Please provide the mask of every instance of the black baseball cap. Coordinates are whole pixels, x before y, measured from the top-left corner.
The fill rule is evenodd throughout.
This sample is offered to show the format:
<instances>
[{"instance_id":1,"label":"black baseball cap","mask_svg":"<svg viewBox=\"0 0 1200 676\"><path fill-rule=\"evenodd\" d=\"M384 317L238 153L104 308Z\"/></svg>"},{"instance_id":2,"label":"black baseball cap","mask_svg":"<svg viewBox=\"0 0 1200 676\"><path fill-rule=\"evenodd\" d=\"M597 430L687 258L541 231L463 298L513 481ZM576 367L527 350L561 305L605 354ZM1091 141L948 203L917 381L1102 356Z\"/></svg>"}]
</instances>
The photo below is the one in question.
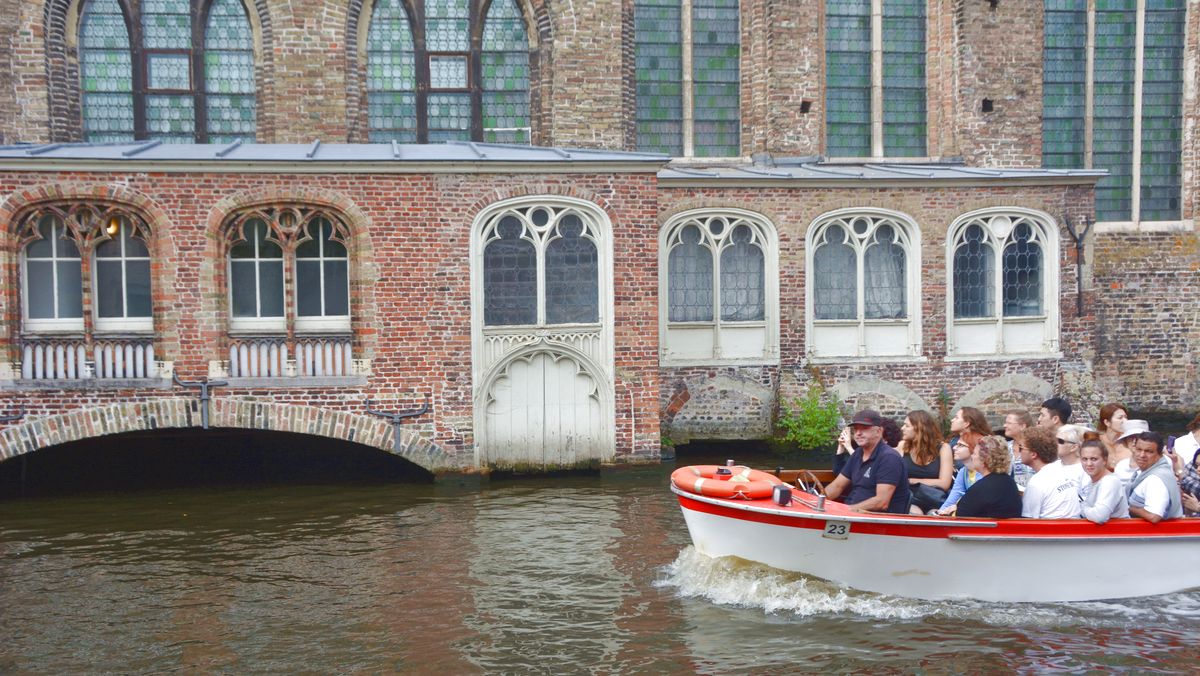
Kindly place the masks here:
<instances>
[{"instance_id":1,"label":"black baseball cap","mask_svg":"<svg viewBox=\"0 0 1200 676\"><path fill-rule=\"evenodd\" d=\"M874 410L868 409L864 409L855 414L851 422L851 426L883 426L883 419L881 414Z\"/></svg>"}]
</instances>

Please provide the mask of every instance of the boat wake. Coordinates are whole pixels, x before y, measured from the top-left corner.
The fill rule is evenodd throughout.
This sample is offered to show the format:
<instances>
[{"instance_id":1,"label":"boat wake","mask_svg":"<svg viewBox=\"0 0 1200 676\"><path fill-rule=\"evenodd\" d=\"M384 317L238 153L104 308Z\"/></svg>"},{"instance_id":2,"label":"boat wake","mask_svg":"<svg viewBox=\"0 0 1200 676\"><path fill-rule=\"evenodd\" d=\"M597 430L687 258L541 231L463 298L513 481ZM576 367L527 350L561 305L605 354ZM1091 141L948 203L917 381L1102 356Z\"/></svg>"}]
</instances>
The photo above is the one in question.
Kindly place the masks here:
<instances>
[{"instance_id":1,"label":"boat wake","mask_svg":"<svg viewBox=\"0 0 1200 676\"><path fill-rule=\"evenodd\" d=\"M713 559L688 546L684 548L674 562L664 567L656 585L662 588L673 588L682 598L700 598L719 605L761 609L765 613L803 618L832 615L903 621L937 617L953 620L972 620L996 626L1061 628L1074 627L1124 627L1135 621L1139 623L1169 625L1182 621L1192 623L1200 621L1200 590L1159 597L1070 603L1022 604L981 602L972 600L932 601L902 598L852 590L806 575L784 571L732 557ZM1014 574L1014 584L1020 583Z\"/></svg>"}]
</instances>

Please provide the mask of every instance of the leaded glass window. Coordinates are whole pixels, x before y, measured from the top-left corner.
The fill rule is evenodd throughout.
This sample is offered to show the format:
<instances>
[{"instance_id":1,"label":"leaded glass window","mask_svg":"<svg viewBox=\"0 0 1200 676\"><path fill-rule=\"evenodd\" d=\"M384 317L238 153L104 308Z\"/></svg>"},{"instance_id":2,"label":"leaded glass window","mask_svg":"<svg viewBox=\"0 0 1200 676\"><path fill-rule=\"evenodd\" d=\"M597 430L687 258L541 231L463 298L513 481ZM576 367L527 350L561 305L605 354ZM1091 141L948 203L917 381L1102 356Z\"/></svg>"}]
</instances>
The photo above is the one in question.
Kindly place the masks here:
<instances>
[{"instance_id":1,"label":"leaded glass window","mask_svg":"<svg viewBox=\"0 0 1200 676\"><path fill-rule=\"evenodd\" d=\"M119 219L114 222L117 232L97 245L95 251L95 299L99 328L106 328L106 320L114 319L151 318L150 254L146 243L126 219Z\"/></svg>"},{"instance_id":2,"label":"leaded glass window","mask_svg":"<svg viewBox=\"0 0 1200 676\"><path fill-rule=\"evenodd\" d=\"M926 59L925 38L926 10L924 0L825 0L826 153L834 157L924 157L927 153ZM880 35L875 35L872 13L876 5L881 12ZM875 79L876 64L881 75Z\"/></svg>"},{"instance_id":3,"label":"leaded glass window","mask_svg":"<svg viewBox=\"0 0 1200 676\"><path fill-rule=\"evenodd\" d=\"M339 241L332 223L328 218L316 218L307 225L305 238L296 247L296 300L298 317L349 317L349 258L345 245Z\"/></svg>"},{"instance_id":4,"label":"leaded glass window","mask_svg":"<svg viewBox=\"0 0 1200 676\"><path fill-rule=\"evenodd\" d=\"M58 324L75 325L82 330L82 263L79 249L61 218L47 215L40 218L36 225L36 237L25 246L23 259L24 267L23 285L25 305L25 319L30 320L47 320L46 325Z\"/></svg>"},{"instance_id":5,"label":"leaded glass window","mask_svg":"<svg viewBox=\"0 0 1200 676\"><path fill-rule=\"evenodd\" d=\"M530 142L530 50L525 21L515 0L496 0L488 6L486 17L480 17L480 6L467 0L417 0L409 6L402 0L381 0L374 5L367 37L367 82L369 137L371 141L436 142L463 140L526 144ZM424 21L415 21L406 7L410 7Z\"/></svg>"},{"instance_id":6,"label":"leaded glass window","mask_svg":"<svg viewBox=\"0 0 1200 676\"><path fill-rule=\"evenodd\" d=\"M953 283L954 315L955 319L996 318L998 309L1001 317L1032 317L1045 315L1045 251L1048 227L1035 219L1019 215L1001 214L970 219L954 233L953 264ZM997 298L1002 306L997 307Z\"/></svg>"},{"instance_id":7,"label":"leaded glass window","mask_svg":"<svg viewBox=\"0 0 1200 676\"><path fill-rule=\"evenodd\" d=\"M738 0L692 0L685 5L681 0L636 0L634 8L636 139L638 149L678 156L736 156L740 151L740 18ZM691 61L691 70L684 73L683 64L688 57Z\"/></svg>"},{"instance_id":8,"label":"leaded glass window","mask_svg":"<svg viewBox=\"0 0 1200 676\"><path fill-rule=\"evenodd\" d=\"M245 7L237 0L214 0L207 6L203 0L150 0L133 6L132 15L126 16L117 0L86 0L80 30L81 88L85 140L93 142L155 139L170 143L219 142L254 139L256 110L255 101L253 37ZM138 28L130 39L129 24ZM203 24L193 20L199 16L208 18Z\"/></svg>"},{"instance_id":9,"label":"leaded glass window","mask_svg":"<svg viewBox=\"0 0 1200 676\"><path fill-rule=\"evenodd\" d=\"M861 321L866 320L905 320L909 318L908 298L909 276L908 252L912 245L911 227L897 218L869 213L846 212L820 221L814 226L812 284L813 318L819 320Z\"/></svg>"},{"instance_id":10,"label":"leaded glass window","mask_svg":"<svg viewBox=\"0 0 1200 676\"><path fill-rule=\"evenodd\" d=\"M591 220L572 208L547 205L507 209L489 219L483 228L482 268L483 316L485 326L513 326L579 324L593 324L600 321L600 266L599 231Z\"/></svg>"},{"instance_id":11,"label":"leaded glass window","mask_svg":"<svg viewBox=\"0 0 1200 676\"><path fill-rule=\"evenodd\" d=\"M686 219L674 225L667 235L667 258L668 317L670 322L711 322L715 316L722 322L762 322L765 317L766 291L765 266L768 238L763 224L738 216L717 214Z\"/></svg>"},{"instance_id":12,"label":"leaded glass window","mask_svg":"<svg viewBox=\"0 0 1200 676\"><path fill-rule=\"evenodd\" d=\"M81 90L84 139L93 142L117 142L133 140L135 132L134 117L133 68L129 34L118 0L92 0L85 5L80 24L79 52L81 76Z\"/></svg>"},{"instance_id":13,"label":"leaded glass window","mask_svg":"<svg viewBox=\"0 0 1200 676\"><path fill-rule=\"evenodd\" d=\"M231 247L229 255L230 261L230 280L231 310L233 318L284 318L283 250L277 242L269 239L270 228L263 219L252 219L243 224L241 239Z\"/></svg>"},{"instance_id":14,"label":"leaded glass window","mask_svg":"<svg viewBox=\"0 0 1200 676\"><path fill-rule=\"evenodd\" d=\"M1090 10L1083 0L1045 0L1043 165L1060 168L1103 168L1110 173L1096 184L1096 217L1103 221L1178 220L1181 216L1182 172L1183 56L1185 8L1182 0L1099 0ZM1092 82L1087 81L1085 67L1090 56L1094 64ZM1085 114L1090 101L1092 117Z\"/></svg>"}]
</instances>

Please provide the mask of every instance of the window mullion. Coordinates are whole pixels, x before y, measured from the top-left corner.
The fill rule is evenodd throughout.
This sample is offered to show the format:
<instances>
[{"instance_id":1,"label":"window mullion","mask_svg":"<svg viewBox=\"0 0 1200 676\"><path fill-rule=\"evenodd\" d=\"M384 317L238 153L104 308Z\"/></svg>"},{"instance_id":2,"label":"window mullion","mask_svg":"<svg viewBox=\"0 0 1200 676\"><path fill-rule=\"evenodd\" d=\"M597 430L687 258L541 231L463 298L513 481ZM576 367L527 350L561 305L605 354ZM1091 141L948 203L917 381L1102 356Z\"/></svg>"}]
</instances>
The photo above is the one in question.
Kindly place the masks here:
<instances>
[{"instance_id":1,"label":"window mullion","mask_svg":"<svg viewBox=\"0 0 1200 676\"><path fill-rule=\"evenodd\" d=\"M883 84L883 0L872 0L871 9L871 150L873 158L884 158L885 149L883 145L883 103L884 99Z\"/></svg>"},{"instance_id":2,"label":"window mullion","mask_svg":"<svg viewBox=\"0 0 1200 676\"><path fill-rule=\"evenodd\" d=\"M537 277L536 297L537 301L537 311L536 320L538 326L546 326L546 295L545 282L546 262L545 251L546 243L544 238L538 237L535 246Z\"/></svg>"},{"instance_id":3,"label":"window mullion","mask_svg":"<svg viewBox=\"0 0 1200 676\"><path fill-rule=\"evenodd\" d=\"M682 118L683 153L685 157L691 157L695 155L694 142L694 92L693 69L693 39L692 0L681 0L681 36Z\"/></svg>"},{"instance_id":4,"label":"window mullion","mask_svg":"<svg viewBox=\"0 0 1200 676\"><path fill-rule=\"evenodd\" d=\"M1137 0L1136 7L1133 123L1131 182L1131 221L1138 224L1141 219L1140 199L1141 179L1142 116L1143 106L1142 96L1144 81L1145 14L1146 8L1146 0Z\"/></svg>"},{"instance_id":5,"label":"window mullion","mask_svg":"<svg viewBox=\"0 0 1200 676\"><path fill-rule=\"evenodd\" d=\"M721 280L721 258L719 245L714 242L710 249L713 260L713 355L716 360L722 358L722 343L721 339L722 313L721 295L722 291Z\"/></svg>"},{"instance_id":6,"label":"window mullion","mask_svg":"<svg viewBox=\"0 0 1200 676\"><path fill-rule=\"evenodd\" d=\"M856 268L856 309L858 344L858 356L867 356L865 337L865 247L859 239L855 244Z\"/></svg>"},{"instance_id":7,"label":"window mullion","mask_svg":"<svg viewBox=\"0 0 1200 676\"><path fill-rule=\"evenodd\" d=\"M1005 242L998 240L993 234L991 238L994 258L995 262L994 267L993 298L994 305L996 338L996 353L1004 353L1004 289L1003 285L1004 273L1004 254Z\"/></svg>"}]
</instances>

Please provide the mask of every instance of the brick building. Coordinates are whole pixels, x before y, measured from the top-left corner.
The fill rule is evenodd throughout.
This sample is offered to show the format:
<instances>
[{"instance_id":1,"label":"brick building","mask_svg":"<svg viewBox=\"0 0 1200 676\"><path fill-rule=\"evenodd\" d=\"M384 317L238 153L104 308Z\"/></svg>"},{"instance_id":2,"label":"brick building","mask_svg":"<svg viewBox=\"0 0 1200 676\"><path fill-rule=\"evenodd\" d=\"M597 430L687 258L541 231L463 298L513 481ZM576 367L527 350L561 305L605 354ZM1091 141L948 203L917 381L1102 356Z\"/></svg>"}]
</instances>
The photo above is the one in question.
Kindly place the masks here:
<instances>
[{"instance_id":1,"label":"brick building","mask_svg":"<svg viewBox=\"0 0 1200 676\"><path fill-rule=\"evenodd\" d=\"M851 405L871 404L890 412L972 403L993 412L1062 392L1086 411L1111 398L1138 408L1187 409L1196 406L1200 242L1197 238L1200 11L1181 0L950 3L897 0L626 0L619 2L400 0L278 3L232 0L0 0L0 220L3 224L0 399L27 416L0 436L5 457L72 439L156 426L191 427L199 412L195 396L170 381L223 380L209 410L214 425L312 433L393 449L429 469L566 466L655 458L660 439L766 437L779 405L819 379ZM364 398L394 411L429 396L433 411L400 431L365 413Z\"/></svg>"}]
</instances>

